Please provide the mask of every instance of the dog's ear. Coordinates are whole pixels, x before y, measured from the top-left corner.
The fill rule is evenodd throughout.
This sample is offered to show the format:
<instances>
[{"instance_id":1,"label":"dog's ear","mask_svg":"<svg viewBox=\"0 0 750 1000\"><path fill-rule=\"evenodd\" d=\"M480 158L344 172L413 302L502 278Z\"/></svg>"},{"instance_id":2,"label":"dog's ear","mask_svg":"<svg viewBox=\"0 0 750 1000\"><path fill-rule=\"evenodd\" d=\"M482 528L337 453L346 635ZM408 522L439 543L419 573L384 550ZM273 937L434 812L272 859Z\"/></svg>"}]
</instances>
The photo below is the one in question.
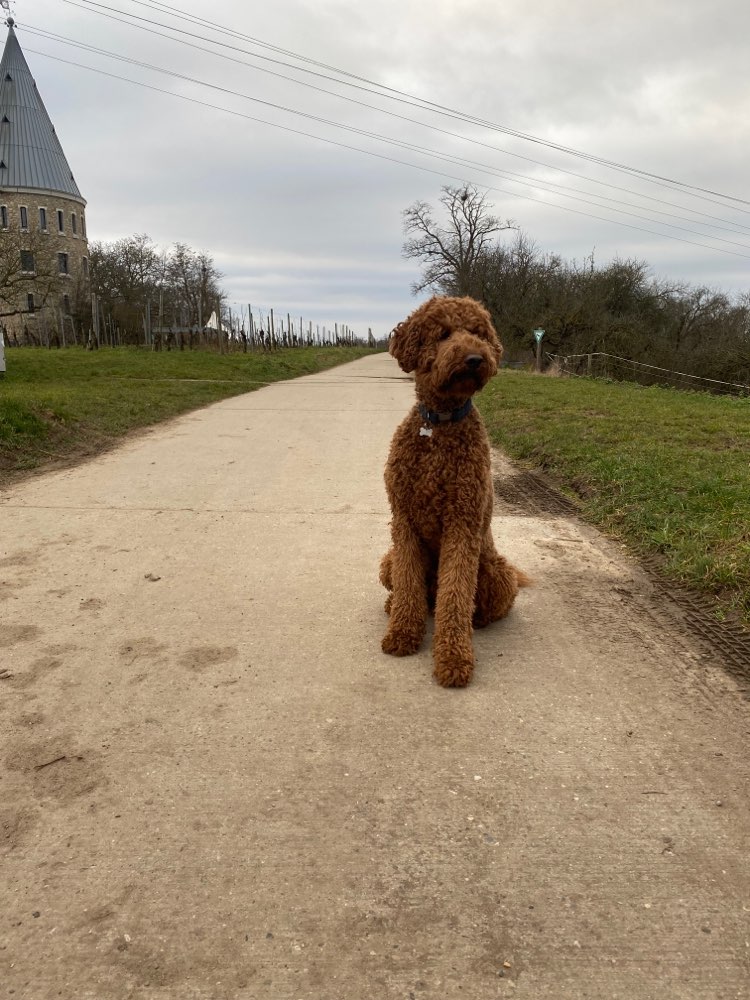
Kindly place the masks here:
<instances>
[{"instance_id":1,"label":"dog's ear","mask_svg":"<svg viewBox=\"0 0 750 1000\"><path fill-rule=\"evenodd\" d=\"M417 367L421 342L419 324L410 318L396 325L392 333L389 348L389 352L396 360L403 371L407 373L412 372Z\"/></svg>"},{"instance_id":2,"label":"dog's ear","mask_svg":"<svg viewBox=\"0 0 750 1000\"><path fill-rule=\"evenodd\" d=\"M504 352L503 347L493 328L492 329L491 346L495 356L496 363L499 365Z\"/></svg>"},{"instance_id":3,"label":"dog's ear","mask_svg":"<svg viewBox=\"0 0 750 1000\"><path fill-rule=\"evenodd\" d=\"M504 352L503 348L489 312L484 307L480 307L482 323L482 336L488 341L495 356L496 363L499 364Z\"/></svg>"}]
</instances>

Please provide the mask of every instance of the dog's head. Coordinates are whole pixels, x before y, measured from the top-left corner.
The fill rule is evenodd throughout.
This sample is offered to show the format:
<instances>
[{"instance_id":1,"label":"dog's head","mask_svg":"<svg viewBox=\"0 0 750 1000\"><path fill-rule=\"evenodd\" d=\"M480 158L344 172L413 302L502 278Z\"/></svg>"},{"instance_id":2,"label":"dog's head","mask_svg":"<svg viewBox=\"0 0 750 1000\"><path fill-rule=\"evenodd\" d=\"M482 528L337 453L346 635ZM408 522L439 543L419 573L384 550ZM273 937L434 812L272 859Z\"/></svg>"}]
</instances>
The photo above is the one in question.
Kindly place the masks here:
<instances>
[{"instance_id":1,"label":"dog's head","mask_svg":"<svg viewBox=\"0 0 750 1000\"><path fill-rule=\"evenodd\" d=\"M467 399L484 386L497 371L502 349L488 312L480 303L469 297L434 297L422 305L394 329L389 350L404 372L415 372L418 394L439 404L450 405Z\"/></svg>"}]
</instances>

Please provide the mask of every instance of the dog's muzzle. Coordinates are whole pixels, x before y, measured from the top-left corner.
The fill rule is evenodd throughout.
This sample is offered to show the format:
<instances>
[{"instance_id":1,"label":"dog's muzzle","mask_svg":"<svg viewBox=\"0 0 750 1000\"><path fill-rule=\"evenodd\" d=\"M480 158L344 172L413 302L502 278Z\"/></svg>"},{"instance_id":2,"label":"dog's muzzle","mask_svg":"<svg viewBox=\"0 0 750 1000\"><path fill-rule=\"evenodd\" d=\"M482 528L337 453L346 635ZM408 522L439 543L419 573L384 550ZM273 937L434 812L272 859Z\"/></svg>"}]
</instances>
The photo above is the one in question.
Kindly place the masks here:
<instances>
[{"instance_id":1,"label":"dog's muzzle","mask_svg":"<svg viewBox=\"0 0 750 1000\"><path fill-rule=\"evenodd\" d=\"M446 389L453 387L460 383L471 383L478 389L482 387L485 380L483 376L482 366L484 359L479 356L471 356L471 359L466 359L463 366L453 373L444 385Z\"/></svg>"}]
</instances>

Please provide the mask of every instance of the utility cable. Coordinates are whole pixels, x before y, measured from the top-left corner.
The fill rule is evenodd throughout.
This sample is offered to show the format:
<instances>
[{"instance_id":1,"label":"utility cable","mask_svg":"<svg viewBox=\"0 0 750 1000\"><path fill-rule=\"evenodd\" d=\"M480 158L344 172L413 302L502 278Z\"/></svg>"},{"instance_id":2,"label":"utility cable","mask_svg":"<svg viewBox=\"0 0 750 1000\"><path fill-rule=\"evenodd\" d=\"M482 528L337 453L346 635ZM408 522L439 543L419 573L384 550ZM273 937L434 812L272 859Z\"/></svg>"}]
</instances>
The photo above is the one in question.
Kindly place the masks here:
<instances>
[{"instance_id":1,"label":"utility cable","mask_svg":"<svg viewBox=\"0 0 750 1000\"><path fill-rule=\"evenodd\" d=\"M670 178L565 146L477 117L387 86L334 67L326 67L341 75L347 76L379 88L379 96L399 95L391 98L395 100L407 99L420 102L419 106L424 110L431 110L443 115L454 118L538 144L581 158L598 165L639 177L664 186L712 195L740 204L750 205L750 200L740 198ZM77 3L73 0L63 0L68 4L93 13L100 13L104 16L110 16L107 11L123 14L129 18L139 20L193 37L202 37L175 27L158 22L91 0L85 0L85 4ZM186 15L214 30L246 39L258 45L268 44L237 32L228 32L192 15ZM282 50L300 61L313 62L308 58L289 51ZM317 76L323 75L301 67L292 67L300 71ZM186 16L183 11L170 15L185 20ZM139 0L130 0L142 6L152 6ZM266 59L270 58L253 52L253 57ZM217 42L213 44L227 44ZM340 83L345 81L335 80Z\"/></svg>"},{"instance_id":2,"label":"utility cable","mask_svg":"<svg viewBox=\"0 0 750 1000\"><path fill-rule=\"evenodd\" d=\"M43 52L39 50L27 49L35 54L78 68L82 68L101 75L160 93L241 118L345 149L365 154L376 158L458 181L463 184L467 183L466 177L461 177L428 167L402 160L287 126L192 98L148 84ZM551 204L527 195L523 195L493 186L480 185L488 191L496 192L590 218L612 224L690 245L750 260L750 255L651 230L638 226L602 217L565 206Z\"/></svg>"},{"instance_id":3,"label":"utility cable","mask_svg":"<svg viewBox=\"0 0 750 1000\"><path fill-rule=\"evenodd\" d=\"M66 44L123 62L236 97L310 120L415 152L463 167L475 168L494 176L502 176L514 183L525 185L541 191L551 191L544 183L535 183L524 179L518 180L507 172L498 170L492 166L427 148L338 122L216 85L126 56L122 56L90 45L71 41ZM710 234L700 232L667 222L661 222L662 225L694 235L750 250L750 246ZM623 209L613 208L609 210L653 223L660 221ZM598 202L564 193L564 197L600 208L610 208ZM41 33L32 30L33 35Z\"/></svg>"},{"instance_id":4,"label":"utility cable","mask_svg":"<svg viewBox=\"0 0 750 1000\"><path fill-rule=\"evenodd\" d=\"M450 137L476 145L554 170L583 180L588 183L594 183L644 199L692 213L720 224L718 228L741 235L743 230L750 233L750 226L733 221L729 224L738 228L728 228L722 224L730 221L689 207L670 202L593 178L524 156L454 132L397 113L306 82L298 80L285 74L216 51L161 32L154 31L120 18L111 18L121 23L146 31L150 34L170 40L193 49L213 55L217 57L294 83L301 86L395 118L420 127L446 135ZM83 47L80 42L26 23L24 28L31 33L70 44L79 47ZM698 219L688 219L683 216L674 216L656 209L650 210L696 224L707 225ZM110 55L114 58L124 58L100 49L93 49L101 53ZM597 195L594 193L572 188L576 193ZM630 207L641 207L627 202L622 202ZM554 187L561 187L551 182L545 182ZM718 201L713 203L727 207ZM131 2L140 2L140 0L131 0ZM211 44L220 44L210 40Z\"/></svg>"}]
</instances>

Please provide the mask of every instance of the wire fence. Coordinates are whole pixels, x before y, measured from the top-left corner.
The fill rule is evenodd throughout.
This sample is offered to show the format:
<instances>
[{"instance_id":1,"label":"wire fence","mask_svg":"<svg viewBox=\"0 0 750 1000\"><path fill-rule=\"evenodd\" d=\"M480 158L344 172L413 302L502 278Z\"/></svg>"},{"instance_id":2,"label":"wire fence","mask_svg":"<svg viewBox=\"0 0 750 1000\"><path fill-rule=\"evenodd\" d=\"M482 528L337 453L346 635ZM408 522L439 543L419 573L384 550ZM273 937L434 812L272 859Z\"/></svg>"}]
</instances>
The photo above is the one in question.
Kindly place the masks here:
<instances>
[{"instance_id":1,"label":"wire fence","mask_svg":"<svg viewBox=\"0 0 750 1000\"><path fill-rule=\"evenodd\" d=\"M620 381L630 381L645 385L660 385L685 390L740 396L750 396L750 386L743 383L735 383L686 373L639 362L602 352L593 352L586 354L564 355L547 355L552 364L556 365L562 375L574 377L605 378Z\"/></svg>"}]
</instances>

